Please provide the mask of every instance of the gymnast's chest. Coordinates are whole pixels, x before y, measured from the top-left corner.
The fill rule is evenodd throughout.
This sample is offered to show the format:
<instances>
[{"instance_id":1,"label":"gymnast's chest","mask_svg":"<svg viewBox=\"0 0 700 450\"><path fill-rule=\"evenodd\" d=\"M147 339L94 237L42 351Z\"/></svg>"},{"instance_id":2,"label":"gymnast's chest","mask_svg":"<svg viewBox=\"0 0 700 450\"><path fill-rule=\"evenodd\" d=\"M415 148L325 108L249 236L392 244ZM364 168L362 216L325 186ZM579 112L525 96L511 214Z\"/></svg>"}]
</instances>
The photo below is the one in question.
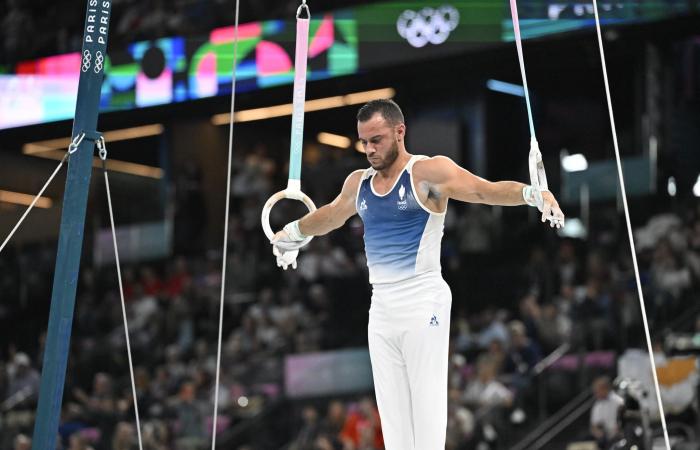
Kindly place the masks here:
<instances>
[{"instance_id":1,"label":"gymnast's chest","mask_svg":"<svg viewBox=\"0 0 700 450\"><path fill-rule=\"evenodd\" d=\"M363 181L358 193L357 204L357 210L359 214L366 226L379 222L383 223L388 222L402 222L421 217L425 213L416 199L410 181L410 177L406 172L390 190L390 191L383 195L379 195L372 189L371 182L371 178Z\"/></svg>"}]
</instances>

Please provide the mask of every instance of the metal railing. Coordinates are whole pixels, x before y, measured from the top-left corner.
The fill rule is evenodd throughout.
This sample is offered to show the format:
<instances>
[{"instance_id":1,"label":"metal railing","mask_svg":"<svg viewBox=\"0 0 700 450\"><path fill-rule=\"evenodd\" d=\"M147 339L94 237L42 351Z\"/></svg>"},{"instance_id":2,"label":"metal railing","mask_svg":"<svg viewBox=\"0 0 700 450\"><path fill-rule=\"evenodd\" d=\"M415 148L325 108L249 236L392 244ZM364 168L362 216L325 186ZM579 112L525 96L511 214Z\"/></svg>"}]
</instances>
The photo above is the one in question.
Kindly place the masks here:
<instances>
[{"instance_id":1,"label":"metal railing","mask_svg":"<svg viewBox=\"0 0 700 450\"><path fill-rule=\"evenodd\" d=\"M573 399L558 411L542 422L535 429L519 442L511 447L510 450L536 450L542 448L555 437L590 409L593 402L592 391L588 388L581 392Z\"/></svg>"}]
</instances>

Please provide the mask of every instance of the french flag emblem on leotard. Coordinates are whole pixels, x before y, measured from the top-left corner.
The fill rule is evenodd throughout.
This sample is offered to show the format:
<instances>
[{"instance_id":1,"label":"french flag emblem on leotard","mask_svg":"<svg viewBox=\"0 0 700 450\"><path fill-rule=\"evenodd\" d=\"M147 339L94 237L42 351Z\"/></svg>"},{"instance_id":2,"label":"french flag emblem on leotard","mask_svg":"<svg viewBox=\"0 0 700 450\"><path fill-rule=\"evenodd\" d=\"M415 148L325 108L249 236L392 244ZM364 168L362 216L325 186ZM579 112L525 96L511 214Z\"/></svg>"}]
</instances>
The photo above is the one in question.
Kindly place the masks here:
<instances>
[{"instance_id":1,"label":"french flag emblem on leotard","mask_svg":"<svg viewBox=\"0 0 700 450\"><path fill-rule=\"evenodd\" d=\"M406 210L408 205L406 200L405 197L406 190L402 183L400 187L399 192L399 200L397 201L397 205L399 210Z\"/></svg>"}]
</instances>

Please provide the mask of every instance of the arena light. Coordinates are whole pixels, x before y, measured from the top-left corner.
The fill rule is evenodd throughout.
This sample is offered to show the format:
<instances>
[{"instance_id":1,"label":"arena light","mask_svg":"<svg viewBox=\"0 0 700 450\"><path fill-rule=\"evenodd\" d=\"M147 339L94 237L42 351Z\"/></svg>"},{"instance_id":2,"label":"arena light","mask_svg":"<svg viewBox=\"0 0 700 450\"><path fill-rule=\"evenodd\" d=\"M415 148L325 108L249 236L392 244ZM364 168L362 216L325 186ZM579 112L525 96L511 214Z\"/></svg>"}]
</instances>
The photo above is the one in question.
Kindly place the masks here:
<instances>
[{"instance_id":1,"label":"arena light","mask_svg":"<svg viewBox=\"0 0 700 450\"><path fill-rule=\"evenodd\" d=\"M395 97L396 91L392 88L383 88L381 89L372 90L356 93L348 94L343 97L344 102L348 105L352 105L361 103L365 103L371 100L380 99L386 99Z\"/></svg>"},{"instance_id":2,"label":"arena light","mask_svg":"<svg viewBox=\"0 0 700 450\"><path fill-rule=\"evenodd\" d=\"M70 142L70 138L67 137L28 143L23 146L22 153L26 155L55 160L62 160ZM107 143L141 138L160 135L164 130L163 124L151 124L147 125L114 130L104 132L103 135ZM150 178L159 179L163 178L163 170L157 167L113 159L107 159L107 168L112 171ZM101 160L96 157L93 161L93 167L102 167Z\"/></svg>"},{"instance_id":3,"label":"arena light","mask_svg":"<svg viewBox=\"0 0 700 450\"><path fill-rule=\"evenodd\" d=\"M323 110L364 103L373 99L388 98L393 98L397 92L392 88L383 88L381 89L371 90L317 99L307 100L304 108L305 112L310 112ZM288 116L292 114L293 105L290 103L284 104L238 111L234 113L234 122L245 122L263 120L278 117ZM211 123L214 125L226 125L230 123L230 113L222 113L211 116Z\"/></svg>"},{"instance_id":4,"label":"arena light","mask_svg":"<svg viewBox=\"0 0 700 450\"><path fill-rule=\"evenodd\" d=\"M31 204L34 199L34 196L17 192L2 190L0 190L0 202L10 203L19 205L28 206ZM35 205L37 207L45 209L52 208L53 202L50 198L42 196L37 201Z\"/></svg>"},{"instance_id":5,"label":"arena light","mask_svg":"<svg viewBox=\"0 0 700 450\"><path fill-rule=\"evenodd\" d=\"M675 197L677 193L677 187L675 177L672 176L668 178L667 185L667 191L670 197Z\"/></svg>"},{"instance_id":6,"label":"arena light","mask_svg":"<svg viewBox=\"0 0 700 450\"><path fill-rule=\"evenodd\" d=\"M487 80L487 88L493 91L516 96L525 97L524 86L492 79Z\"/></svg>"},{"instance_id":7,"label":"arena light","mask_svg":"<svg viewBox=\"0 0 700 450\"><path fill-rule=\"evenodd\" d=\"M322 132L317 135L317 139L319 143L339 148L346 149L350 147L352 143L350 138L344 136L326 132Z\"/></svg>"},{"instance_id":8,"label":"arena light","mask_svg":"<svg viewBox=\"0 0 700 450\"><path fill-rule=\"evenodd\" d=\"M307 101L304 108L305 112L317 111L334 108L345 106L346 104L343 96L333 96L335 97L330 97L312 100Z\"/></svg>"},{"instance_id":9,"label":"arena light","mask_svg":"<svg viewBox=\"0 0 700 450\"><path fill-rule=\"evenodd\" d=\"M364 147L361 141L357 141L355 145L355 149L357 152L365 154L366 152Z\"/></svg>"},{"instance_id":10,"label":"arena light","mask_svg":"<svg viewBox=\"0 0 700 450\"><path fill-rule=\"evenodd\" d=\"M700 197L700 176L699 174L695 184L694 185L693 189L693 193L696 197Z\"/></svg>"},{"instance_id":11,"label":"arena light","mask_svg":"<svg viewBox=\"0 0 700 450\"><path fill-rule=\"evenodd\" d=\"M58 138L49 140L28 143L23 145L22 153L26 155L36 155L45 152L62 148L66 149L70 143L70 138Z\"/></svg>"},{"instance_id":12,"label":"arena light","mask_svg":"<svg viewBox=\"0 0 700 450\"><path fill-rule=\"evenodd\" d=\"M562 157L561 163L564 171L569 172L574 172L585 171L588 167L587 158L582 154L578 153L578 154L567 155Z\"/></svg>"},{"instance_id":13,"label":"arena light","mask_svg":"<svg viewBox=\"0 0 700 450\"><path fill-rule=\"evenodd\" d=\"M102 133L107 143L160 135L164 132L164 128L162 124L152 124L109 131ZM71 139L68 137L28 143L23 146L22 154L32 155L53 150L66 149L70 143Z\"/></svg>"},{"instance_id":14,"label":"arena light","mask_svg":"<svg viewBox=\"0 0 700 450\"><path fill-rule=\"evenodd\" d=\"M235 122L244 122L262 120L277 117L291 115L292 111L292 103L289 104L273 106L240 111L235 113ZM225 113L223 114L219 114L212 117L212 123L215 125L222 125L230 123L229 114Z\"/></svg>"},{"instance_id":15,"label":"arena light","mask_svg":"<svg viewBox=\"0 0 700 450\"><path fill-rule=\"evenodd\" d=\"M570 217L566 217L566 227L556 230L557 234L561 237L579 239L587 239L587 230L583 222L580 218Z\"/></svg>"},{"instance_id":16,"label":"arena light","mask_svg":"<svg viewBox=\"0 0 700 450\"><path fill-rule=\"evenodd\" d=\"M159 135L163 133L165 127L161 124L150 124L152 125L147 125L123 129L108 131L104 132L103 134L107 142L113 142L134 139Z\"/></svg>"},{"instance_id":17,"label":"arena light","mask_svg":"<svg viewBox=\"0 0 700 450\"><path fill-rule=\"evenodd\" d=\"M161 168L135 163L119 160L107 159L106 164L108 170L132 175L156 179L160 179L163 178L163 171ZM62 160L66 152L59 150L51 150L32 155L32 156L55 160ZM98 168L102 168L102 161L97 157L93 157L93 167Z\"/></svg>"}]
</instances>

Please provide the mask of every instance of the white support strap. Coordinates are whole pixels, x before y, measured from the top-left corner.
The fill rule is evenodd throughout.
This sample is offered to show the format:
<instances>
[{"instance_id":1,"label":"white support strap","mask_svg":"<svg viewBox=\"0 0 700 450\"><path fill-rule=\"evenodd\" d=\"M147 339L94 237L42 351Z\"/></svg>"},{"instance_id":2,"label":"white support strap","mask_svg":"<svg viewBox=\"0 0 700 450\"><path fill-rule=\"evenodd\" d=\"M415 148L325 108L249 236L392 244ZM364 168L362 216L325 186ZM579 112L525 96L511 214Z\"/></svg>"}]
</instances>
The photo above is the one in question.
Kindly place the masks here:
<instances>
[{"instance_id":1,"label":"white support strap","mask_svg":"<svg viewBox=\"0 0 700 450\"><path fill-rule=\"evenodd\" d=\"M645 333L648 353L652 371L652 378L654 383L656 398L658 405L662 426L666 449L671 450L664 410L657 373L647 317L645 304L636 255L636 251L627 201L626 191L619 149L615 122L613 112L602 37L597 4L596 0L593 1L596 29L601 60L604 83L610 122L613 139L619 183L621 190L629 241L635 276L638 295Z\"/></svg>"},{"instance_id":2,"label":"white support strap","mask_svg":"<svg viewBox=\"0 0 700 450\"><path fill-rule=\"evenodd\" d=\"M298 7L296 16L295 71L293 93L293 104L292 125L290 145L289 171L287 188L272 195L265 204L261 212L261 224L264 232L272 244L274 234L269 222L270 213L275 204L282 199L291 199L303 202L310 212L315 211L316 207L312 200L301 190L301 176L305 96L307 77L309 30L311 16L306 0L302 0L302 4ZM294 242L286 243L276 243L273 247L280 247L288 251L295 251L308 244L314 236L304 236L303 239L293 239ZM302 236L297 225L296 230L286 230L296 237ZM307 18L301 18L301 11L306 10ZM279 253L279 249L275 248L272 253ZM280 261L278 257L278 265Z\"/></svg>"},{"instance_id":3,"label":"white support strap","mask_svg":"<svg viewBox=\"0 0 700 450\"><path fill-rule=\"evenodd\" d=\"M540 211L544 213L545 207L542 192L548 191L548 187L545 170L536 136L525 67L519 22L517 4L517 0L510 0L510 5L513 27L518 58L526 103L530 133L531 137L529 159L528 163L529 167L531 186L531 193L534 200L534 206L537 206ZM550 226L560 228L564 226L564 215L556 216L551 213L544 218L550 222ZM529 199L524 200L530 205Z\"/></svg>"},{"instance_id":4,"label":"white support strap","mask_svg":"<svg viewBox=\"0 0 700 450\"><path fill-rule=\"evenodd\" d=\"M82 133L76 136L70 144L67 152L52 173L46 182L35 197L1 245L0 246L0 253L1 253L19 228L30 212L36 204L62 167L68 158L70 154L74 153L86 135Z\"/></svg>"},{"instance_id":5,"label":"white support strap","mask_svg":"<svg viewBox=\"0 0 700 450\"><path fill-rule=\"evenodd\" d=\"M106 166L107 151L104 139L101 135L96 142L99 152L99 156L102 161L105 184L107 197L110 222L113 241L113 244L121 304L129 367L137 431L139 450L143 450L140 421L137 396L135 385L134 371L130 343L128 321L126 311L119 257L115 226L109 181Z\"/></svg>"},{"instance_id":6,"label":"white support strap","mask_svg":"<svg viewBox=\"0 0 700 450\"><path fill-rule=\"evenodd\" d=\"M529 157L529 168L531 183L534 188L541 192L544 191L548 191L548 185L544 166L541 153L536 139L533 135L531 139Z\"/></svg>"},{"instance_id":7,"label":"white support strap","mask_svg":"<svg viewBox=\"0 0 700 450\"><path fill-rule=\"evenodd\" d=\"M220 382L223 322L225 295L227 264L228 240L232 163L233 138L236 87L237 75L237 55L239 36L239 12L240 0L236 0L235 7L234 34L231 91L231 99L228 147L227 164L227 173L225 207L224 218L224 234L223 239L221 280L219 313L217 347L216 366L214 390L214 408L212 420L212 434L211 449L215 450L218 419L218 409Z\"/></svg>"}]
</instances>

